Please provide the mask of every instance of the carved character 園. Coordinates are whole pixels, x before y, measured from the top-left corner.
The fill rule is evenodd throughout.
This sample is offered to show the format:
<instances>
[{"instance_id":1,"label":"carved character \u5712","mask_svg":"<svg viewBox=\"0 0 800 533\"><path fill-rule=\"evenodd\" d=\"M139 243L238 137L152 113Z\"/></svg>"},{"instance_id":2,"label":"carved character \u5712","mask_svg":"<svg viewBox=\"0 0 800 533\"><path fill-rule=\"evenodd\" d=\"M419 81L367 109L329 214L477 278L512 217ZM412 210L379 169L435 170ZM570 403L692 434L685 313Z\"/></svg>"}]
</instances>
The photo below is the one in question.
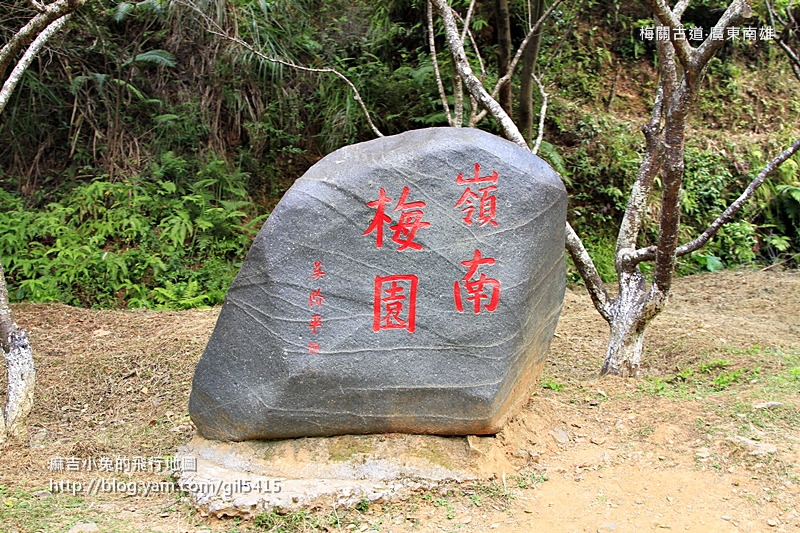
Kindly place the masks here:
<instances>
[{"instance_id":1,"label":"carved character \u5712","mask_svg":"<svg viewBox=\"0 0 800 533\"><path fill-rule=\"evenodd\" d=\"M416 303L418 280L417 275L394 275L385 277L376 276L374 286L373 331L377 332L382 330L393 329L404 329L410 332L415 332Z\"/></svg>"}]
</instances>

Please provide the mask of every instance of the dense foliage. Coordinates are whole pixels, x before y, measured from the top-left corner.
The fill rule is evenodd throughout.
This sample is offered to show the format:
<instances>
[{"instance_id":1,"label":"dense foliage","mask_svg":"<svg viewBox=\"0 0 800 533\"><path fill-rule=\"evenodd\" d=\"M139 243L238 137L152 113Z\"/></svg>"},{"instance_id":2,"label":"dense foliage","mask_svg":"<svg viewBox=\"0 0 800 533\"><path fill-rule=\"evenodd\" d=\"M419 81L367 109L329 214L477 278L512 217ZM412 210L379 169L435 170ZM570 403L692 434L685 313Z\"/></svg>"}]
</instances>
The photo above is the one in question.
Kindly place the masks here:
<instances>
[{"instance_id":1,"label":"dense foliage","mask_svg":"<svg viewBox=\"0 0 800 533\"><path fill-rule=\"evenodd\" d=\"M217 158L208 162L193 175L185 161L168 151L163 155L161 164L154 165L148 177L112 182L101 177L72 189L56 201L35 210L26 209L21 200L1 190L0 226L13 230L0 233L0 250L11 286L17 289L11 296L19 300L58 301L79 305L187 308L221 303L227 289L264 217L251 217L256 210L245 189L244 175Z\"/></svg>"},{"instance_id":2,"label":"dense foliage","mask_svg":"<svg viewBox=\"0 0 800 533\"><path fill-rule=\"evenodd\" d=\"M303 72L275 64L207 32L203 21L187 6L162 0L131 2L89 1L71 22L71 31L55 40L25 76L0 120L0 252L14 300L56 300L86 306L137 306L181 308L219 303L268 211L297 177L320 157L341 146L373 137L347 85L329 74ZM638 129L652 104L655 79L653 44L639 38L639 29L653 24L643 3L582 1L564 3L546 25L538 67L550 96L542 154L562 175L570 191L570 220L584 238L607 282L613 278L613 238L643 151L643 138ZM386 134L447 123L438 95L426 33L425 1L407 0L327 2L320 0L218 0L203 7L218 25L270 56L313 67L333 67L346 74L359 89L378 127ZM799 133L798 84L777 47L765 41L729 43L708 73L709 81L695 116L686 157L683 228L685 240L712 221L780 148ZM754 262L796 264L800 247L800 164L788 161L744 214L708 246L680 264L683 273ZM489 83L497 77L494 2L478 2L471 25ZM33 13L27 0L0 1L0 41L5 42ZM683 19L708 28L718 16L722 1L698 0ZM512 1L512 38L517 44L524 35L527 2ZM444 85L452 88L452 74L441 35L437 33ZM759 19L752 25L768 25L762 8L756 7ZM487 118L478 127L497 131ZM468 1L451 2L463 13ZM477 72L478 56L470 50Z\"/></svg>"}]
</instances>

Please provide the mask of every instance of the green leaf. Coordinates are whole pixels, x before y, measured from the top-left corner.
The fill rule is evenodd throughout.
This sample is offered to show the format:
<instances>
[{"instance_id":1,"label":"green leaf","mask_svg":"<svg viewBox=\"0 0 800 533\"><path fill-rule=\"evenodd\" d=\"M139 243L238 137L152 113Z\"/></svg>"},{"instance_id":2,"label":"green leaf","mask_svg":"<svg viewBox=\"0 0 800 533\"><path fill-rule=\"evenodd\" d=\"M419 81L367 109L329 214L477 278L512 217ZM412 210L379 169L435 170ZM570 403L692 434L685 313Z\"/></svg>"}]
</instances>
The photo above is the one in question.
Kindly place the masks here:
<instances>
[{"instance_id":1,"label":"green leaf","mask_svg":"<svg viewBox=\"0 0 800 533\"><path fill-rule=\"evenodd\" d=\"M127 2L122 2L115 7L110 10L109 13L113 20L118 23L122 22L133 10L135 6L131 3Z\"/></svg>"},{"instance_id":2,"label":"green leaf","mask_svg":"<svg viewBox=\"0 0 800 533\"><path fill-rule=\"evenodd\" d=\"M144 94L131 84L125 81L115 78L113 78L107 81L118 85L125 88L140 100L144 99Z\"/></svg>"},{"instance_id":3,"label":"green leaf","mask_svg":"<svg viewBox=\"0 0 800 533\"><path fill-rule=\"evenodd\" d=\"M136 65L136 66L145 65L156 66L173 67L177 64L174 56L166 50L157 49L141 53L123 63L123 66Z\"/></svg>"},{"instance_id":4,"label":"green leaf","mask_svg":"<svg viewBox=\"0 0 800 533\"><path fill-rule=\"evenodd\" d=\"M180 116L173 114L161 114L153 117L153 121L159 124L166 123L170 123L180 119Z\"/></svg>"},{"instance_id":5,"label":"green leaf","mask_svg":"<svg viewBox=\"0 0 800 533\"><path fill-rule=\"evenodd\" d=\"M716 272L724 269L724 265L719 257L710 254L706 256L706 263L705 265L707 270L711 272Z\"/></svg>"}]
</instances>

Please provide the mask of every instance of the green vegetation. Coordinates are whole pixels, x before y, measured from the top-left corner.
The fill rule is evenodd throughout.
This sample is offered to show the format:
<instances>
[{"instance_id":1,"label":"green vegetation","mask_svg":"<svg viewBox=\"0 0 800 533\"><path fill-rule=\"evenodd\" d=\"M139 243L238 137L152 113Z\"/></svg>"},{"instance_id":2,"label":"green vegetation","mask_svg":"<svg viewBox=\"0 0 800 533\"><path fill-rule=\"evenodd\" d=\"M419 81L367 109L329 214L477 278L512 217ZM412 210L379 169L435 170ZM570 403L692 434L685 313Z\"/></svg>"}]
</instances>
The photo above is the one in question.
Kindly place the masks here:
<instances>
[{"instance_id":1,"label":"green vegetation","mask_svg":"<svg viewBox=\"0 0 800 533\"><path fill-rule=\"evenodd\" d=\"M732 362L728 359L716 358L701 362L693 367L686 367L676 371L674 375L666 377L651 377L639 383L639 390L653 395L682 398L704 397L713 394L726 392L730 389L733 394L746 390L756 389L762 397L777 398L795 394L797 390L797 382L800 377L800 353L793 351L785 352L778 349L764 349L757 345L745 350L722 349L732 355L736 355L739 361L736 368L730 368Z\"/></svg>"},{"instance_id":2,"label":"green vegetation","mask_svg":"<svg viewBox=\"0 0 800 533\"><path fill-rule=\"evenodd\" d=\"M543 388L552 390L557 392L563 390L565 385L559 383L552 379L544 379L542 382L542 386Z\"/></svg>"},{"instance_id":3,"label":"green vegetation","mask_svg":"<svg viewBox=\"0 0 800 533\"><path fill-rule=\"evenodd\" d=\"M539 485L549 480L546 474L535 471L525 472L524 471L513 477L516 482L518 487L522 489L535 488Z\"/></svg>"},{"instance_id":4,"label":"green vegetation","mask_svg":"<svg viewBox=\"0 0 800 533\"><path fill-rule=\"evenodd\" d=\"M133 533L142 531L129 521L116 518L112 513L99 519L97 513L87 508L87 500L81 497L80 493L74 496L71 492L61 493L40 493L18 489L12 490L0 484L0 532L20 531L66 531L77 523L96 522L101 530L123 533ZM170 504L167 509L174 511L174 505ZM48 487L44 486L41 490L46 491Z\"/></svg>"},{"instance_id":5,"label":"green vegetation","mask_svg":"<svg viewBox=\"0 0 800 533\"><path fill-rule=\"evenodd\" d=\"M219 304L267 213L298 176L319 158L344 145L373 138L349 88L334 76L280 66L207 32L201 19L185 6L153 0L135 3L100 0L86 4L71 22L70 31L52 44L59 60L34 62L0 118L0 251L13 301L58 301L80 306L184 309ZM614 280L614 238L645 146L640 127L655 95L654 44L639 37L639 29L653 24L644 3L587 1L577 18L571 7L556 11L544 29L539 65L550 99L541 154L561 173L570 193L569 218L590 251L605 282ZM426 33L425 3L414 0L326 2L318 0L243 1L229 3L210 13L218 23L268 55L307 66L337 68L357 86L378 127L386 134L448 123L439 100ZM681 241L687 241L714 220L773 156L799 134L800 104L795 96L798 85L776 44L742 41L729 43L712 63L687 142ZM796 156L760 189L748 208L706 247L681 259L677 270L683 274L754 263L795 266L800 258L800 161ZM498 78L492 3L477 3L471 25L490 86ZM35 13L26 0L0 2L0 18L10 21L1 38ZM696 2L684 18L687 24L710 26L722 2ZM452 74L438 21L436 39L444 86L452 87ZM524 17L512 18L512 39L517 45L524 32ZM763 7L758 5L753 26L769 25ZM640 244L652 244L657 228L649 227ZM732 374L718 383L723 389L743 377ZM496 132L496 125L486 118L477 127ZM523 4L512 2L513 13L524 13ZM474 50L469 49L475 70L480 70ZM649 203L656 210L658 189ZM573 269L568 280L580 282ZM516 94L519 74L511 81Z\"/></svg>"},{"instance_id":6,"label":"green vegetation","mask_svg":"<svg viewBox=\"0 0 800 533\"><path fill-rule=\"evenodd\" d=\"M191 169L184 160L167 151L159 164L154 164L148 173L123 181L112 182L106 177L99 177L65 192L60 200L48 203L38 210L26 209L22 200L0 189L0 227L9 228L0 235L0 252L14 299L18 300L59 301L75 305L107 307L116 306L184 309L219 304L237 271L242 259L265 217L250 199L245 189L244 175L218 159L212 159L199 169Z\"/></svg>"}]
</instances>

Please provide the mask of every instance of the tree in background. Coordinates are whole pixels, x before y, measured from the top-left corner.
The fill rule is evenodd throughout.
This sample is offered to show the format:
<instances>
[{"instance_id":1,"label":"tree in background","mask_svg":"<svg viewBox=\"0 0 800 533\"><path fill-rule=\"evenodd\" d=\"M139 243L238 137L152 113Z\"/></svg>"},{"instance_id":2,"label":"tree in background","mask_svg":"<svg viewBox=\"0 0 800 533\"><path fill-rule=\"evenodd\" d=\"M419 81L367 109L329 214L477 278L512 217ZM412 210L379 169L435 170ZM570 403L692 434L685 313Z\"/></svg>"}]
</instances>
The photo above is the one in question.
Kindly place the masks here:
<instances>
[{"instance_id":1,"label":"tree in background","mask_svg":"<svg viewBox=\"0 0 800 533\"><path fill-rule=\"evenodd\" d=\"M800 149L800 139L768 163L746 189L701 235L686 243L678 245L681 206L686 128L692 106L696 103L709 63L726 41L712 35L725 35L726 29L737 26L753 14L747 0L733 1L704 41L695 48L687 40L675 39L684 31L681 18L690 0L681 0L671 9L664 0L648 0L658 26L668 28L669 40L657 40L659 79L651 119L641 127L646 141L646 150L628 199L627 208L617 237L615 267L618 277L618 294L613 298L609 295L594 263L580 238L568 222L566 228L566 247L587 287L595 307L610 326L610 338L600 374L636 376L641 363L644 333L651 321L664 309L671 291L677 258L701 248L737 213L769 175ZM496 100L497 88L490 94L473 71L465 50L464 32L459 32L457 14L445 0L431 0L444 25L447 46L458 73L472 98L494 118L506 138L525 148L529 147L526 137L501 103ZM657 192L653 184L660 177L660 215L656 245L638 247L647 215L648 199ZM517 54L517 59L532 42L542 20L529 32ZM647 261L653 262L652 278L648 281L640 266ZM516 63L516 59L498 84L506 83Z\"/></svg>"},{"instance_id":2,"label":"tree in background","mask_svg":"<svg viewBox=\"0 0 800 533\"><path fill-rule=\"evenodd\" d=\"M765 0L766 5L771 25L776 29L776 41L788 59L792 68L796 78L800 81L800 6L795 6L793 1L789 1L783 10L778 9L775 2L769 0Z\"/></svg>"},{"instance_id":3,"label":"tree in background","mask_svg":"<svg viewBox=\"0 0 800 533\"><path fill-rule=\"evenodd\" d=\"M2 263L0 263L0 348L6 361L8 382L8 387L5 410L0 413L0 443L9 436L18 435L24 431L24 421L32 408L35 383L35 369L29 339L26 331L16 325L12 317ZM85 0L58 0L50 4L44 4L36 0L31 0L31 4L39 12L13 36L0 50L0 79L4 79L0 95L0 113L1 115L14 89L33 60L43 48L49 39L62 29L74 11L82 5ZM13 62L14 66L6 78L5 72Z\"/></svg>"}]
</instances>

